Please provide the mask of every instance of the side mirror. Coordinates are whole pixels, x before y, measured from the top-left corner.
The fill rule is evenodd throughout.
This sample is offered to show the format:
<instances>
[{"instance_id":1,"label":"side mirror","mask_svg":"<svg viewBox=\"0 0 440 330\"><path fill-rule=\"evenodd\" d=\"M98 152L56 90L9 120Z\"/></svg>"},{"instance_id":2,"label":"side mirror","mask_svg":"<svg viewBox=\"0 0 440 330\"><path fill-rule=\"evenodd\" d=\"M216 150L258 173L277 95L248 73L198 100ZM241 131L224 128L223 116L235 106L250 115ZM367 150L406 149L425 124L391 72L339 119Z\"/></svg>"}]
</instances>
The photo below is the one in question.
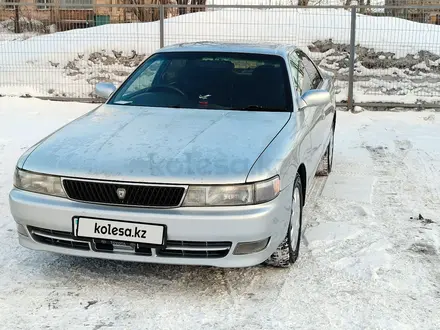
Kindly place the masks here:
<instances>
[{"instance_id":1,"label":"side mirror","mask_svg":"<svg viewBox=\"0 0 440 330\"><path fill-rule=\"evenodd\" d=\"M112 83L100 82L95 87L95 91L97 95L103 98L108 99L111 94L116 90L116 86L113 84Z\"/></svg>"},{"instance_id":2,"label":"side mirror","mask_svg":"<svg viewBox=\"0 0 440 330\"><path fill-rule=\"evenodd\" d=\"M301 97L299 101L299 108L300 110L304 109L308 107L321 106L330 103L331 101L330 93L328 91L324 90L320 90L314 89L316 90L310 90L304 93Z\"/></svg>"}]
</instances>

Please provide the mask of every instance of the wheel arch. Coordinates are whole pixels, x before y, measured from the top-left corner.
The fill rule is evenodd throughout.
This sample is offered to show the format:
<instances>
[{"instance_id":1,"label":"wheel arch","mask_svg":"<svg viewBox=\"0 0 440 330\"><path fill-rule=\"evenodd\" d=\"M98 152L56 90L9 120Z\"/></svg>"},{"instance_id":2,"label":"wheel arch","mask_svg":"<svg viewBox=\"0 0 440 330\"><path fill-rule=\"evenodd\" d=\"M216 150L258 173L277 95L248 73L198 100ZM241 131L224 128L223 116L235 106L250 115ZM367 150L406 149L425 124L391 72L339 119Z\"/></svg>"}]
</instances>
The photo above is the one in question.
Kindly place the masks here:
<instances>
[{"instance_id":1,"label":"wheel arch","mask_svg":"<svg viewBox=\"0 0 440 330\"><path fill-rule=\"evenodd\" d=\"M300 176L301 182L303 199L302 204L304 207L305 203L307 187L307 175L306 168L304 164L305 163L301 163L299 167L297 172Z\"/></svg>"}]
</instances>

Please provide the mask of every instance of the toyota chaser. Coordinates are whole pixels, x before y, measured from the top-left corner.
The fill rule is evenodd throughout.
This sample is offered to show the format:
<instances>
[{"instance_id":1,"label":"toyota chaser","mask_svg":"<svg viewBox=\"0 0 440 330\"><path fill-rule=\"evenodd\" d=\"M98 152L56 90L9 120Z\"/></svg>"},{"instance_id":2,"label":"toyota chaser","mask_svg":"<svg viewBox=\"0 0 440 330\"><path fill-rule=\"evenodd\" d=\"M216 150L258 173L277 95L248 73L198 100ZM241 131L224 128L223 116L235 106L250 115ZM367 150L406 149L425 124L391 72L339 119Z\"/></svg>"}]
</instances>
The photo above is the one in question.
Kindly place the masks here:
<instances>
[{"instance_id":1,"label":"toyota chaser","mask_svg":"<svg viewBox=\"0 0 440 330\"><path fill-rule=\"evenodd\" d=\"M95 92L106 100L97 108L74 120L34 145L19 158L15 169L14 182L9 198L11 212L16 223L19 243L26 248L77 256L141 262L229 267L241 267L265 264L280 267L292 265L298 258L301 238L302 214L312 182L317 175L328 175L332 168L336 116L333 78L324 72L299 48L286 45L216 43L202 42L174 45L160 49L140 64L118 88L110 83L98 83Z\"/></svg>"}]
</instances>

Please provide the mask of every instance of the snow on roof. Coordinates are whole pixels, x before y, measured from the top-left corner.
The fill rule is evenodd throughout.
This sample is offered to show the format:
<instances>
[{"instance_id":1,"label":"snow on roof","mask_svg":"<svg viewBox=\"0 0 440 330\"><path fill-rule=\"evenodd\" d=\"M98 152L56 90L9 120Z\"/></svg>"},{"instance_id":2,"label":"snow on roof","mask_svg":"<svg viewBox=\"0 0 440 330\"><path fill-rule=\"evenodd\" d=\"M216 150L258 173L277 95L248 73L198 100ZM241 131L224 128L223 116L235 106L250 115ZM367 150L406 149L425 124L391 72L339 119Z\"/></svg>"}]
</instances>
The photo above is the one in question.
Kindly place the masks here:
<instances>
[{"instance_id":1,"label":"snow on roof","mask_svg":"<svg viewBox=\"0 0 440 330\"><path fill-rule=\"evenodd\" d=\"M252 53L272 55L285 55L289 50L297 48L293 45L271 43L250 43L218 42L200 41L202 42L184 43L171 45L158 50L158 52L195 52L200 51L213 52L231 52L235 53L237 52Z\"/></svg>"}]
</instances>

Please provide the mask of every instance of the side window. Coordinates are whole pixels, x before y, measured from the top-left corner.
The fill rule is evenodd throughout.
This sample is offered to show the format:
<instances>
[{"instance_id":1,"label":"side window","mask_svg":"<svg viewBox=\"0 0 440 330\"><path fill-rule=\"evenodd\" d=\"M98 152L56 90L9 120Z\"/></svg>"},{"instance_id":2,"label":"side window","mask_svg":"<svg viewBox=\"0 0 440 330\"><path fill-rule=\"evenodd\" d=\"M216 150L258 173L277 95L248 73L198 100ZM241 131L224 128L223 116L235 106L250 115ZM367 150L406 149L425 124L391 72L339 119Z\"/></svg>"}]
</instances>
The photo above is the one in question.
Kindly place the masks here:
<instances>
[{"instance_id":1,"label":"side window","mask_svg":"<svg viewBox=\"0 0 440 330\"><path fill-rule=\"evenodd\" d=\"M310 79L311 83L311 89L315 89L319 86L322 81L322 78L312 61L304 54L302 54L302 61L304 65L306 71Z\"/></svg>"},{"instance_id":2,"label":"side window","mask_svg":"<svg viewBox=\"0 0 440 330\"><path fill-rule=\"evenodd\" d=\"M292 70L293 80L294 85L297 89L299 94L301 95L305 92L310 89L310 80L308 75L305 71L305 69L301 60L295 53L291 53L289 56L289 60L290 66Z\"/></svg>"},{"instance_id":3,"label":"side window","mask_svg":"<svg viewBox=\"0 0 440 330\"><path fill-rule=\"evenodd\" d=\"M124 93L124 95L129 94L151 87L151 86L156 75L160 67L164 61L163 59L158 59L153 62L138 75Z\"/></svg>"}]
</instances>

